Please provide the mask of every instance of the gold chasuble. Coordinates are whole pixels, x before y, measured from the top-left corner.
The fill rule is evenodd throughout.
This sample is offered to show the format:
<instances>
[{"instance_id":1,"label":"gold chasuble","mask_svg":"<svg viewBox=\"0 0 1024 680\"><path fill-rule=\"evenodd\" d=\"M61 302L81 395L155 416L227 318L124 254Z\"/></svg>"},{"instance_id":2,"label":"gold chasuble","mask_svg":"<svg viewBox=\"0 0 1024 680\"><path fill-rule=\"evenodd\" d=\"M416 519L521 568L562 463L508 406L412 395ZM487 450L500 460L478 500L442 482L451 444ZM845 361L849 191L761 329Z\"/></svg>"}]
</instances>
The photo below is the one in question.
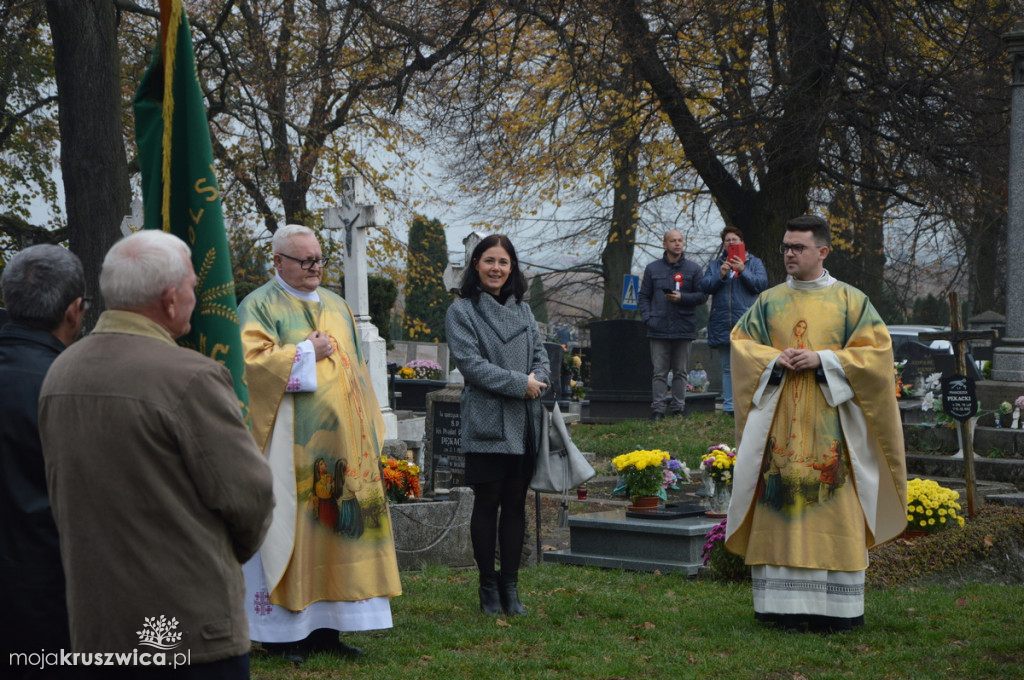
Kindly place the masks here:
<instances>
[{"instance_id":1,"label":"gold chasuble","mask_svg":"<svg viewBox=\"0 0 1024 680\"><path fill-rule=\"evenodd\" d=\"M731 334L732 370L739 441L733 496L728 518L726 546L752 565L773 565L854 572L867 568L867 548L898 536L906 526L906 483L902 429L895 393L891 341L885 326L863 292L828 277L823 284L800 287L801 282L789 282L764 292L738 323ZM822 371L782 371L781 384L771 378L777 355L789 347L815 350L822 359Z\"/></svg>"},{"instance_id":2,"label":"gold chasuble","mask_svg":"<svg viewBox=\"0 0 1024 680\"><path fill-rule=\"evenodd\" d=\"M401 589L389 515L381 481L379 457L385 428L359 344L355 324L346 301L322 287L317 290L319 302L297 299L272 280L246 297L239 309L242 331L253 435L274 469L277 506L270 531L261 551L272 603L297 612L318 601L352 602L376 597L400 595ZM335 352L316 363L317 392L289 392L289 379L299 345L314 329L329 333Z\"/></svg>"}]
</instances>

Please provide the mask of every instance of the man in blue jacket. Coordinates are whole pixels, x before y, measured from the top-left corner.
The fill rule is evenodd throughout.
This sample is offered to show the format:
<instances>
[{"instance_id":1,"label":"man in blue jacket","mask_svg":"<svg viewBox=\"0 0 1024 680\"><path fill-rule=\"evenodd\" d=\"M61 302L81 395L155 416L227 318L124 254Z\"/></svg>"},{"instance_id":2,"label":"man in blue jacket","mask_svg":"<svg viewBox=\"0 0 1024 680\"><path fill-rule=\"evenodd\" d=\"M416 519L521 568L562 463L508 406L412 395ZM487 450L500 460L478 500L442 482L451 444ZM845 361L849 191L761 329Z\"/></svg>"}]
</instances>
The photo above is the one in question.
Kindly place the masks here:
<instances>
[{"instance_id":1,"label":"man in blue jacket","mask_svg":"<svg viewBox=\"0 0 1024 680\"><path fill-rule=\"evenodd\" d=\"M721 362L723 387L723 413L734 416L732 390L730 352L730 334L737 321L756 299L758 295L768 287L768 280L763 261L747 252L744 258L736 256L730 257L728 251L730 246L735 246L744 242L741 230L733 226L727 226L721 231L722 247L720 254L709 263L700 284L702 290L712 298L712 305L709 319L707 336L709 348L718 348Z\"/></svg>"},{"instance_id":2,"label":"man in blue jacket","mask_svg":"<svg viewBox=\"0 0 1024 680\"><path fill-rule=\"evenodd\" d=\"M664 418L667 401L672 415L682 415L685 408L686 381L691 342L696 336L696 308L706 302L707 296L699 287L701 272L700 266L682 256L686 244L679 230L670 230L664 235L664 256L650 263L645 269L638 299L638 306L647 329L653 366L651 423ZM673 375L671 397L667 395L667 376L670 369Z\"/></svg>"}]
</instances>

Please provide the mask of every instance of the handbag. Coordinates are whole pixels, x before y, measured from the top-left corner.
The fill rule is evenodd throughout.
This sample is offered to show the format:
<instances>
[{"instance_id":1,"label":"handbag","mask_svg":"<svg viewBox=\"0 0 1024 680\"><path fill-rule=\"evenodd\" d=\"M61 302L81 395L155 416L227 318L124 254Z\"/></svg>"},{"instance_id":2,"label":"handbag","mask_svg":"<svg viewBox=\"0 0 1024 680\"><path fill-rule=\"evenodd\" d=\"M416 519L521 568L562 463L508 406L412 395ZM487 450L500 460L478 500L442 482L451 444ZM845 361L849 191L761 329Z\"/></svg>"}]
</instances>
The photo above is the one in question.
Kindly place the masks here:
<instances>
[{"instance_id":1,"label":"handbag","mask_svg":"<svg viewBox=\"0 0 1024 680\"><path fill-rule=\"evenodd\" d=\"M593 478L596 474L595 470L575 445L569 435L568 428L556 402L550 413L542 419L541 441L534 473L529 486L534 491L546 493L561 493L567 497L569 490L575 488Z\"/></svg>"}]
</instances>

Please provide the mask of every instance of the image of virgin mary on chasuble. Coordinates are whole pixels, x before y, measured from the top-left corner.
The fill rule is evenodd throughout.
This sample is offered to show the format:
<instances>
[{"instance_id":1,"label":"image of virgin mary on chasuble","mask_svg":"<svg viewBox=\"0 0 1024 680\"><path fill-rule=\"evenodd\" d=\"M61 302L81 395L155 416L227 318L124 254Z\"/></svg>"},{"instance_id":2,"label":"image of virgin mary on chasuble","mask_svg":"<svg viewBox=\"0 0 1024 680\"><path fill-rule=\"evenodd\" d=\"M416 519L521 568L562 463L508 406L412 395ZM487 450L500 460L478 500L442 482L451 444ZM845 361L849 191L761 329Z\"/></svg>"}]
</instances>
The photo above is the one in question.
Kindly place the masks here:
<instances>
[{"instance_id":1,"label":"image of virgin mary on chasuble","mask_svg":"<svg viewBox=\"0 0 1024 680\"><path fill-rule=\"evenodd\" d=\"M240 310L254 437L268 457L276 477L274 522L261 551L271 602L297 612L318 601L356 601L401 593L391 525L381 479L379 457L385 428L359 344L353 318L345 300L323 288L318 288L319 301L297 299L272 281L247 296ZM289 378L297 346L315 329L329 333L336 351L316 363L317 392L289 392Z\"/></svg>"},{"instance_id":2,"label":"image of virgin mary on chasuble","mask_svg":"<svg viewBox=\"0 0 1024 680\"><path fill-rule=\"evenodd\" d=\"M737 406L738 424L745 438L751 436L751 428L744 428L748 416L765 419L764 439L741 441L739 465L750 471L737 477L732 513L743 515L730 548L744 549L747 564L768 564L851 571L867 568L867 547L876 541L868 527L865 511L884 483L887 496L901 467L902 441L892 382L891 346L884 324L862 292L839 282L824 288L794 289L782 284L764 293L735 327L732 338L734 386L744 403ZM871 427L857 435L856 441L870 440L872 445L858 452L850 451L850 424L842 421L840 408L829 404L827 384L819 381L816 371L784 372L770 413L752 407L752 401L763 387L763 373L787 347L824 352L823 362L836 359L854 397L849 407L855 404ZM863 463L859 469L887 469L886 479L857 478L856 452L862 461L877 456L882 459L870 465Z\"/></svg>"}]
</instances>

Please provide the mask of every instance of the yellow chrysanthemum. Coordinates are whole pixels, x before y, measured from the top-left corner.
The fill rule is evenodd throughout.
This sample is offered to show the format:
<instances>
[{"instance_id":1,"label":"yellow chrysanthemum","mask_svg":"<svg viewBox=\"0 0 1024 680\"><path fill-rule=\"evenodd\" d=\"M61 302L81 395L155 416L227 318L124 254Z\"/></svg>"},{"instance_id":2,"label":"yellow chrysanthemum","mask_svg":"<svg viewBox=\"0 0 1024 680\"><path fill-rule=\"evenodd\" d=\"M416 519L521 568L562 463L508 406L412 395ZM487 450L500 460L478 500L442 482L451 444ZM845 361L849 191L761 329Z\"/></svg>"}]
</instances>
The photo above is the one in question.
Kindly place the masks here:
<instances>
[{"instance_id":1,"label":"yellow chrysanthemum","mask_svg":"<svg viewBox=\"0 0 1024 680\"><path fill-rule=\"evenodd\" d=\"M931 531L938 530L947 525L952 527L952 522L946 522L950 518L956 520L959 525L963 525L963 519L957 516L957 511L961 508L958 502L959 492L943 487L933 480L912 479L907 482L907 501L908 525L912 527L922 527Z\"/></svg>"}]
</instances>

